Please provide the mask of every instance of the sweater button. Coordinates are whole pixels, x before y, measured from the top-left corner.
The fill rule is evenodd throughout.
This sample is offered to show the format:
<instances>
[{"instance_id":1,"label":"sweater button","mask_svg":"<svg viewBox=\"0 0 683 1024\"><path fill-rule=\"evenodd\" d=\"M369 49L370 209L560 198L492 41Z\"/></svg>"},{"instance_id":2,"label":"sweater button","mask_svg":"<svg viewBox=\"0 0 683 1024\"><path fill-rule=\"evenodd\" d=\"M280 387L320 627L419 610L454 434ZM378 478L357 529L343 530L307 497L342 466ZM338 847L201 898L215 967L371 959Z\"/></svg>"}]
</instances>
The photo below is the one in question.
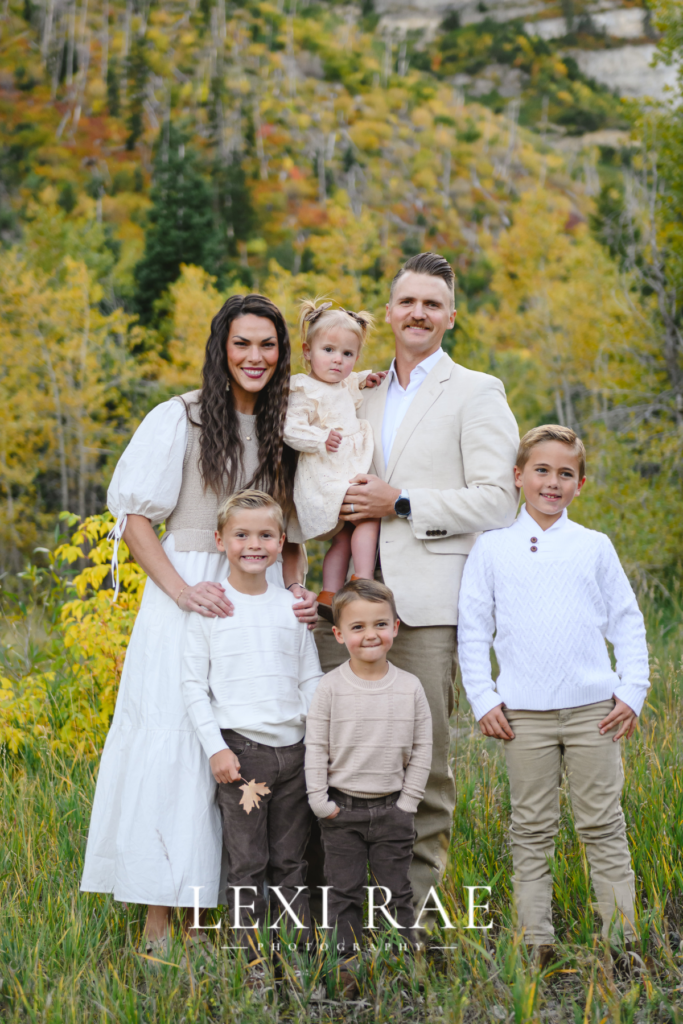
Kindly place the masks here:
<instances>
[{"instance_id":1,"label":"sweater button","mask_svg":"<svg viewBox=\"0 0 683 1024\"><path fill-rule=\"evenodd\" d=\"M539 539L535 537L531 537L530 540L532 544L536 544L538 540Z\"/></svg>"},{"instance_id":2,"label":"sweater button","mask_svg":"<svg viewBox=\"0 0 683 1024\"><path fill-rule=\"evenodd\" d=\"M538 548L534 545L532 545L530 549L531 552L537 552Z\"/></svg>"}]
</instances>

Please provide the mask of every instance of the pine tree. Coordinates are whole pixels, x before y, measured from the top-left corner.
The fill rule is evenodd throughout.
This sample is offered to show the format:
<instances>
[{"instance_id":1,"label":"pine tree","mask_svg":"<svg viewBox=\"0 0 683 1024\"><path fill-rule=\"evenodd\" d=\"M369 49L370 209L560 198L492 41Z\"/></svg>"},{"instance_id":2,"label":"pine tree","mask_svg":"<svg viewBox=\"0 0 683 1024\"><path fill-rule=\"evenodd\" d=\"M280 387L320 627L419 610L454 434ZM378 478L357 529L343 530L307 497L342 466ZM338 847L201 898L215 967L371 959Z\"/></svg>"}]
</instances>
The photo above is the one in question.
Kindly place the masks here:
<instances>
[{"instance_id":1,"label":"pine tree","mask_svg":"<svg viewBox=\"0 0 683 1024\"><path fill-rule=\"evenodd\" d=\"M238 159L234 158L230 163L217 162L214 166L212 176L214 223L214 231L206 246L204 266L218 278L220 284L224 284L227 278L235 275L243 278L245 269L237 261L238 243L247 240L253 233L256 226L256 217L245 173Z\"/></svg>"},{"instance_id":2,"label":"pine tree","mask_svg":"<svg viewBox=\"0 0 683 1024\"><path fill-rule=\"evenodd\" d=\"M192 149L186 146L184 136L173 126L167 123L163 129L154 162L154 180L151 192L152 206L148 216L144 256L135 269L136 290L135 301L136 309L143 323L151 322L154 315L154 304L179 275L181 263L206 266L214 232L214 217L210 187L200 171L196 155Z\"/></svg>"},{"instance_id":3,"label":"pine tree","mask_svg":"<svg viewBox=\"0 0 683 1024\"><path fill-rule=\"evenodd\" d=\"M146 38L142 36L136 36L133 41L131 51L127 61L127 71L129 83L129 99L126 123L129 133L126 143L126 149L132 152L143 131L143 109L147 79L149 75L149 67L147 62L146 43Z\"/></svg>"}]
</instances>

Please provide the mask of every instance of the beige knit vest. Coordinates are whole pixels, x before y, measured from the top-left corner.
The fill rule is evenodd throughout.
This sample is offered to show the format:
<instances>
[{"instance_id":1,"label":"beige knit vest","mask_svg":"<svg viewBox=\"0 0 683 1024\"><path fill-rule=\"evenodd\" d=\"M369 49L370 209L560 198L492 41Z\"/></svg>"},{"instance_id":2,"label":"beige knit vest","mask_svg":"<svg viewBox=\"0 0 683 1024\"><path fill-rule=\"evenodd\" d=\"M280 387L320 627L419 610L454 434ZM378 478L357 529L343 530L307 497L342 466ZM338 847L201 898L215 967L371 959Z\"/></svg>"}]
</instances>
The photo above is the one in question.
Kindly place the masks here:
<instances>
[{"instance_id":1,"label":"beige knit vest","mask_svg":"<svg viewBox=\"0 0 683 1024\"><path fill-rule=\"evenodd\" d=\"M201 390L196 390L171 399L184 404L187 416L187 439L183 462L182 481L177 503L166 521L166 532L173 534L176 551L184 552L193 551L216 553L214 534L216 528L218 508L230 493L225 485L219 495L210 487L204 487L199 465L201 425ZM234 489L238 490L251 480L258 465L258 444L255 431L255 417L238 414L241 436L244 447L243 467Z\"/></svg>"}]
</instances>

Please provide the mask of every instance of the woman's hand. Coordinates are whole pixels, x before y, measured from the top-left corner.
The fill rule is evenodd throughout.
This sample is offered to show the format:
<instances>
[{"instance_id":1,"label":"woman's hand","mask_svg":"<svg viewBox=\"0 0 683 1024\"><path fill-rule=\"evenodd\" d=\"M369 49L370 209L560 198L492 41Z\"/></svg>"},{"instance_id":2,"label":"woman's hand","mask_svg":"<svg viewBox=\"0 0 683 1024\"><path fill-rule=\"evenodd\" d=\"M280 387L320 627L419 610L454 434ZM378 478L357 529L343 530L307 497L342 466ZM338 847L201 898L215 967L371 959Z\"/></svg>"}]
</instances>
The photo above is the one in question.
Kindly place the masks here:
<instances>
[{"instance_id":1,"label":"woman's hand","mask_svg":"<svg viewBox=\"0 0 683 1024\"><path fill-rule=\"evenodd\" d=\"M325 820L331 820L337 817L340 812L340 810L339 806L336 806L334 811L325 818Z\"/></svg>"},{"instance_id":2,"label":"woman's hand","mask_svg":"<svg viewBox=\"0 0 683 1024\"><path fill-rule=\"evenodd\" d=\"M332 429L329 434L325 444L326 450L330 453L337 451L341 445L342 439L342 435L339 431Z\"/></svg>"},{"instance_id":3,"label":"woman's hand","mask_svg":"<svg viewBox=\"0 0 683 1024\"><path fill-rule=\"evenodd\" d=\"M241 779L240 770L240 763L234 752L227 748L219 751L210 758L210 767L215 780L219 783L232 783Z\"/></svg>"},{"instance_id":4,"label":"woman's hand","mask_svg":"<svg viewBox=\"0 0 683 1024\"><path fill-rule=\"evenodd\" d=\"M224 588L218 584L210 582L201 582L193 586L187 586L181 592L177 602L182 611L195 612L207 617L213 618L218 617L222 618L232 616L234 612L234 605L226 598Z\"/></svg>"},{"instance_id":5,"label":"woman's hand","mask_svg":"<svg viewBox=\"0 0 683 1024\"><path fill-rule=\"evenodd\" d=\"M317 609L317 596L314 592L306 590L302 584L297 583L291 585L289 589L297 599L297 603L293 607L294 613L299 621L308 625L309 631L315 627L318 618Z\"/></svg>"}]
</instances>

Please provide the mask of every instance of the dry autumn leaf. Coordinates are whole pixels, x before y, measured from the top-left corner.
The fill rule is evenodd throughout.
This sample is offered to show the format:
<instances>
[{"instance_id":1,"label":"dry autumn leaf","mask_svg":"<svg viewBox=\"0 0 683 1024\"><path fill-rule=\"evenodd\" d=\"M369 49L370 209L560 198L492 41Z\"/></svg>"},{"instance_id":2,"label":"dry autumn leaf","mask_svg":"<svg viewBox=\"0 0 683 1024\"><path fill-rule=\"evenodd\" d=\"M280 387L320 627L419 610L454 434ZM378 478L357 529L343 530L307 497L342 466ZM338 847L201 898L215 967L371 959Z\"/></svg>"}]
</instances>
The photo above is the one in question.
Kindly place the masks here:
<instances>
[{"instance_id":1,"label":"dry autumn leaf","mask_svg":"<svg viewBox=\"0 0 683 1024\"><path fill-rule=\"evenodd\" d=\"M240 800L240 805L243 806L248 815L252 809L260 807L261 797L271 792L268 786L264 783L258 782L254 779L239 787L243 794Z\"/></svg>"}]
</instances>

